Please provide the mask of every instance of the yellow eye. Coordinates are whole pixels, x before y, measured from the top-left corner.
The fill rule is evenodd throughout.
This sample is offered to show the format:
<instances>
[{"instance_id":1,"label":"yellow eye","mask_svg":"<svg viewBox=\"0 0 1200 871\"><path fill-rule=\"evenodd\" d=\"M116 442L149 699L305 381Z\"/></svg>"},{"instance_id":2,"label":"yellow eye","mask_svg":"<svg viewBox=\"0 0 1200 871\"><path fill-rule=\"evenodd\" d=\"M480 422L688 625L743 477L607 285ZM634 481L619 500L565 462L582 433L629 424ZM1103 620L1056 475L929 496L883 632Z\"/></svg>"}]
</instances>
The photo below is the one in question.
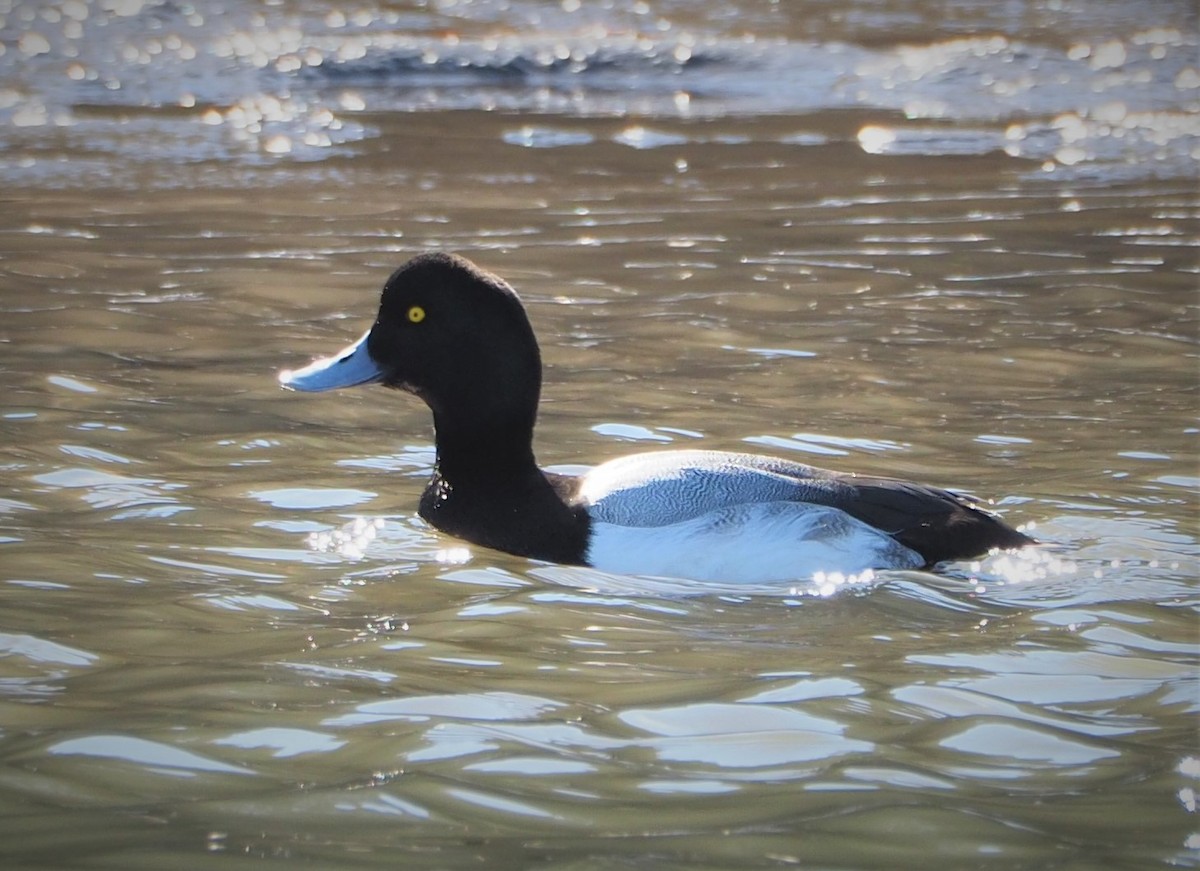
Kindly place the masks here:
<instances>
[{"instance_id":1,"label":"yellow eye","mask_svg":"<svg viewBox=\"0 0 1200 871\"><path fill-rule=\"evenodd\" d=\"M422 322L426 316L425 308L415 305L408 309L407 314L408 320L414 324Z\"/></svg>"}]
</instances>

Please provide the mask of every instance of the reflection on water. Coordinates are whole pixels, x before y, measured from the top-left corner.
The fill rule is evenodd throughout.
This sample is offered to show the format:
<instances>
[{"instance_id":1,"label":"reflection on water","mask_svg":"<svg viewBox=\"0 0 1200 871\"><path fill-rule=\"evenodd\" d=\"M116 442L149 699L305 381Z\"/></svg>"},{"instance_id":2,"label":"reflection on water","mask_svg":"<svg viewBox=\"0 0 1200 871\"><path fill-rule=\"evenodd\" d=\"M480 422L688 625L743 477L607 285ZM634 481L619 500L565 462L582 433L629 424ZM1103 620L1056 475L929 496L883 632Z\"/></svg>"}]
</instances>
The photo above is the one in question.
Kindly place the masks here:
<instances>
[{"instance_id":1,"label":"reflection on water","mask_svg":"<svg viewBox=\"0 0 1200 871\"><path fill-rule=\"evenodd\" d=\"M351 11L319 4L238 4L221 11L151 1L92 5L74 0L57 4L16 3L0 17L9 82L0 92L0 117L7 125L8 173L47 181L64 170L100 172L135 137L146 156L178 161L254 155L321 159L330 148L381 135L374 113L476 109L574 117L628 115L682 118L810 112L857 108L902 113L859 130L858 143L869 153L944 155L1004 153L1035 161L1044 170L1088 177L1180 173L1200 157L1196 112L1200 99L1195 8L1189 3L1160 3L1153 20L1114 3L1094 19L1062 4L1026 5L1015 20L993 15L993 4L966 4L964 20L933 39L918 26L896 31L896 21L920 19L924 10L878 10L847 29L844 10L822 16L808 4L702 9L679 4L615 3L437 3L403 10L366 4ZM550 127L512 134L540 147L579 144L587 134ZM47 129L80 153L67 169L39 154ZM635 125L614 140L639 148L680 142ZM822 133L805 132L787 142L822 143Z\"/></svg>"},{"instance_id":2,"label":"reflection on water","mask_svg":"<svg viewBox=\"0 0 1200 871\"><path fill-rule=\"evenodd\" d=\"M14 867L192 867L233 854L351 867L904 867L1196 865L1198 784L1196 359L1198 36L1192 4L847 4L531 2L202 4L62 2L0 4L0 171L7 203L0 225L0 340L6 392L0 408L0 850ZM676 446L750 450L972 491L1046 542L1041 549L920 571L818 576L760 588L625 577L516 559L441 537L414 516L432 461L428 412L411 398L374 389L313 398L278 392L273 372L340 347L367 326L382 279L403 258L434 247L463 251L519 287L542 341L547 370L537 448L543 463L572 471L621 453Z\"/></svg>"}]
</instances>

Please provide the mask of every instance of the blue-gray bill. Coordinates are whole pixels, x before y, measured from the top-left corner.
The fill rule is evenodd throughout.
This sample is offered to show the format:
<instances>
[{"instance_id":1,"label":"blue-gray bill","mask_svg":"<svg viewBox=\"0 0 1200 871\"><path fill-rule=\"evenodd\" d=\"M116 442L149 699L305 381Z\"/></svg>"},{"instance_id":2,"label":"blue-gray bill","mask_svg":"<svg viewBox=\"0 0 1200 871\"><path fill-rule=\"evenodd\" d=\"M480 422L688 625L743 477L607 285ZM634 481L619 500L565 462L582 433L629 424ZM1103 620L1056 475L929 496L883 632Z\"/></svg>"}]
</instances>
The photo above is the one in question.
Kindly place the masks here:
<instances>
[{"instance_id":1,"label":"blue-gray bill","mask_svg":"<svg viewBox=\"0 0 1200 871\"><path fill-rule=\"evenodd\" d=\"M279 383L285 388L308 392L316 392L377 382L383 377L382 369L369 353L367 345L369 331L356 342L334 355L316 360L301 369L281 371L278 376Z\"/></svg>"}]
</instances>

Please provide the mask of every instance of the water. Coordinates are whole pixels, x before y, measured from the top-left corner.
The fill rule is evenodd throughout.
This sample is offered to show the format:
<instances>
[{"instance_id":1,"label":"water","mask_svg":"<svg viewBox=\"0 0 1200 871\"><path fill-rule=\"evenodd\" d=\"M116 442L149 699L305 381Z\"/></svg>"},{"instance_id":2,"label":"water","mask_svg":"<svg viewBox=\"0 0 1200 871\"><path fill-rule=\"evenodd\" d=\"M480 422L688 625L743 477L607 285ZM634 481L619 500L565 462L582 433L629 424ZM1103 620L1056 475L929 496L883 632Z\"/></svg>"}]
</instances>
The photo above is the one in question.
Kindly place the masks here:
<instances>
[{"instance_id":1,"label":"water","mask_svg":"<svg viewBox=\"0 0 1200 871\"><path fill-rule=\"evenodd\" d=\"M0 469L0 853L6 868L168 868L289 857L315 867L777 868L1144 868L1200 865L1197 631L1196 317L1200 77L1192 4L751 3L151 4L73 2L0 5L0 276ZM279 391L274 372L342 347L370 322L381 280L408 255L428 249L458 250L513 281L527 302L548 366L536 448L543 463L573 468L656 446L749 449L973 491L1049 543L1041 554L860 578L824 576L758 589L619 577L516 559L440 537L414 517L432 457L428 412L413 399L372 389L309 397Z\"/></svg>"}]
</instances>

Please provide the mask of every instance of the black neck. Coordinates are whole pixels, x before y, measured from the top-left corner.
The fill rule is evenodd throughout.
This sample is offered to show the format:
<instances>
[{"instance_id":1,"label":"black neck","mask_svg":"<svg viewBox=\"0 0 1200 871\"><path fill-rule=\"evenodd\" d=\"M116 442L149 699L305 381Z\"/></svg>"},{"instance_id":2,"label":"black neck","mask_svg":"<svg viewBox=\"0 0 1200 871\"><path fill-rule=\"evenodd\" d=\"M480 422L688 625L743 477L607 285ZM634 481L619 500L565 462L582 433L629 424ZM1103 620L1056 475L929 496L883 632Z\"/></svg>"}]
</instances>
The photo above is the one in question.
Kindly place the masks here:
<instances>
[{"instance_id":1,"label":"black neck","mask_svg":"<svg viewBox=\"0 0 1200 871\"><path fill-rule=\"evenodd\" d=\"M434 473L452 481L460 478L465 486L473 482L480 486L494 483L507 484L539 474L532 447L532 424L523 421L467 429L459 428L435 415L436 464Z\"/></svg>"},{"instance_id":2,"label":"black neck","mask_svg":"<svg viewBox=\"0 0 1200 871\"><path fill-rule=\"evenodd\" d=\"M436 433L437 455L433 475L421 497L420 515L435 527L457 537L505 552L563 563L578 562L588 533L586 513L573 503L573 481L559 476L548 476L537 467L531 444L531 427L524 426L458 430L439 426Z\"/></svg>"}]
</instances>

